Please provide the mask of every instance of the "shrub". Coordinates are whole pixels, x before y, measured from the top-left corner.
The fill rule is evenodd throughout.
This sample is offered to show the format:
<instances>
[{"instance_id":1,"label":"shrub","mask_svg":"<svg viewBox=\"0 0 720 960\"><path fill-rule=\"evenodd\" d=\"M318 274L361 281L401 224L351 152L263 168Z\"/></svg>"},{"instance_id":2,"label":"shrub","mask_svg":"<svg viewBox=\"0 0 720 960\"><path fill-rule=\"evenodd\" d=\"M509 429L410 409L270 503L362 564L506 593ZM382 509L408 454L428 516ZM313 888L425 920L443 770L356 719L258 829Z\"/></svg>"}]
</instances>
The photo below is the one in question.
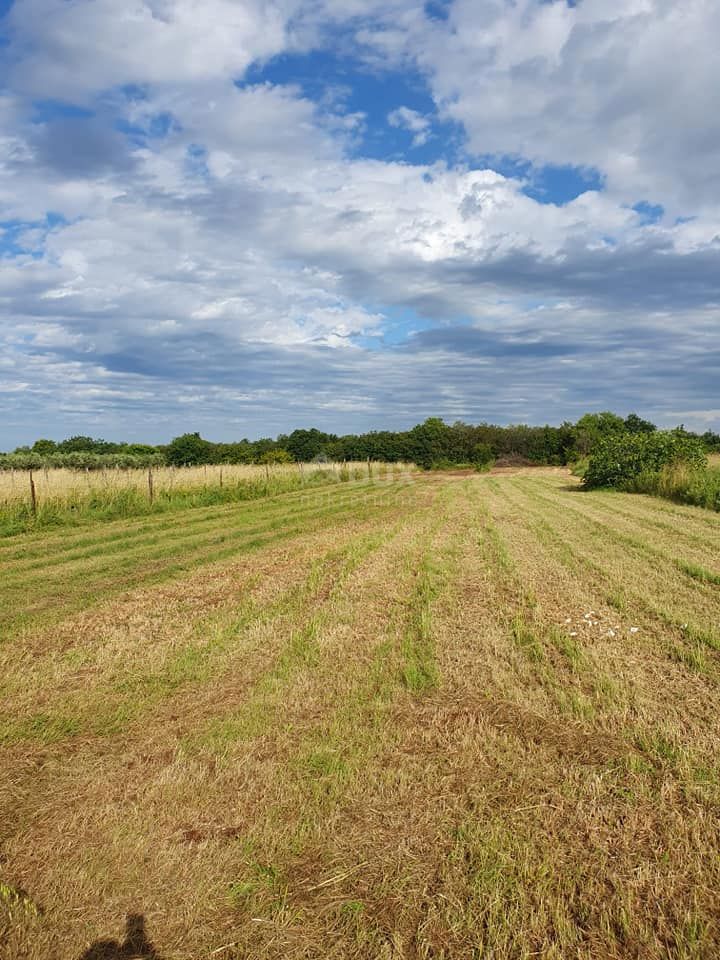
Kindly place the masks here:
<instances>
[{"instance_id":1,"label":"shrub","mask_svg":"<svg viewBox=\"0 0 720 960\"><path fill-rule=\"evenodd\" d=\"M287 450L280 448L272 450L268 450L259 457L258 462L260 464L275 465L293 463L293 457Z\"/></svg>"},{"instance_id":2,"label":"shrub","mask_svg":"<svg viewBox=\"0 0 720 960\"><path fill-rule=\"evenodd\" d=\"M485 468L489 468L495 458L492 449L488 443L480 442L473 447L473 461L478 469Z\"/></svg>"},{"instance_id":3,"label":"shrub","mask_svg":"<svg viewBox=\"0 0 720 960\"><path fill-rule=\"evenodd\" d=\"M626 489L641 476L656 475L666 466L683 463L691 467L702 468L707 463L701 441L676 431L658 431L653 433L627 433L616 436L608 436L599 441L592 453L583 480L584 485L589 488L606 487Z\"/></svg>"}]
</instances>

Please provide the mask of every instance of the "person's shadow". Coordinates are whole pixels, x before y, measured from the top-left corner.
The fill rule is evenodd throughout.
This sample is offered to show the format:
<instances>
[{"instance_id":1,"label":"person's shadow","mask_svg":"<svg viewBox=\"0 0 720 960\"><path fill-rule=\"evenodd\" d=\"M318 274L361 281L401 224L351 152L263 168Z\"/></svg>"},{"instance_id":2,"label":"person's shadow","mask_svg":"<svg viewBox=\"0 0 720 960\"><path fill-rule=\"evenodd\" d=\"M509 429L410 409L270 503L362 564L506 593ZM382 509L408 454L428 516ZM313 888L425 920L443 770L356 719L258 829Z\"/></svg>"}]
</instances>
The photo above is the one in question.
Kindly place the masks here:
<instances>
[{"instance_id":1,"label":"person's shadow","mask_svg":"<svg viewBox=\"0 0 720 960\"><path fill-rule=\"evenodd\" d=\"M147 939L145 928L145 922L143 914L127 914L126 923L125 937L122 943L117 940L99 940L92 944L82 955L78 960L162 960L152 942Z\"/></svg>"}]
</instances>

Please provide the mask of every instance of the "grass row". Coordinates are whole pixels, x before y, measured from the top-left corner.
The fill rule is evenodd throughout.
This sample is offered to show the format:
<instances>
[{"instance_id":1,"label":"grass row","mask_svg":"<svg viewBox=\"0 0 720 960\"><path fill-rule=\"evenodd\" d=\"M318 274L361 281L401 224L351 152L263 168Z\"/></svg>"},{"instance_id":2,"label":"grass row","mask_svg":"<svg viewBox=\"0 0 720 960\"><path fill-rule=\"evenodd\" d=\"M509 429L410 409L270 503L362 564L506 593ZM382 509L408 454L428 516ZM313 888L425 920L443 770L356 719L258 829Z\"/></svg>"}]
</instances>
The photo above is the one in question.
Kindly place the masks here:
<instances>
[{"instance_id":1,"label":"grass row","mask_svg":"<svg viewBox=\"0 0 720 960\"><path fill-rule=\"evenodd\" d=\"M177 485L155 491L133 487L91 486L86 491L75 490L66 495L57 495L44 498L33 507L29 494L24 500L11 500L0 504L0 538L45 528L77 526L189 509L236 503L270 497L300 489L346 482L367 476L366 472L357 468L342 467L336 470L327 468L319 469L268 471L267 476L229 480L223 484L215 480L203 486L185 486L179 476Z\"/></svg>"},{"instance_id":2,"label":"grass row","mask_svg":"<svg viewBox=\"0 0 720 960\"><path fill-rule=\"evenodd\" d=\"M408 489L402 484L379 487L369 485L336 492L335 496L325 498L320 490L315 497L285 505L282 498L261 508L218 516L212 514L189 526L163 525L153 531L145 529L141 534L125 538L122 527L113 525L107 538L73 550L65 557L60 551L45 563L38 557L3 564L3 606L0 610L0 636L7 638L20 629L26 629L142 584L154 583L202 565L236 556L318 529L348 517L362 517L390 507Z\"/></svg>"},{"instance_id":3,"label":"grass row","mask_svg":"<svg viewBox=\"0 0 720 960\"><path fill-rule=\"evenodd\" d=\"M120 672L68 696L53 696L42 711L26 716L0 714L0 743L32 740L47 743L80 735L101 737L117 735L139 717L152 711L162 701L176 694L186 686L207 683L212 676L214 684L234 667L234 657L238 649L247 655L246 638L253 627L262 624L293 622L288 654L280 659L280 675L292 657L310 663L312 642L316 627L316 618L311 612L319 598L338 588L362 559L380 544L381 538L375 533L360 541L354 540L347 546L329 551L327 555L316 560L300 583L284 591L268 604L245 601L236 609L198 621L191 637L185 642L175 643L157 666L139 668L130 660Z\"/></svg>"},{"instance_id":4,"label":"grass row","mask_svg":"<svg viewBox=\"0 0 720 960\"><path fill-rule=\"evenodd\" d=\"M606 602L623 616L659 636L649 640L637 635L633 644L646 646L660 641L668 657L716 683L720 672L720 634L717 629L718 597L713 583L688 574L683 568L683 560L612 529L612 505L606 498L582 497L573 508L563 503L562 518L558 510L559 500L529 484L522 487L525 511L533 515L537 535L551 546L558 560L570 570L584 569L606 590ZM566 534L570 526L575 533L585 530L580 542ZM602 507L607 512L594 517L590 505ZM679 571L687 575L683 581L676 578Z\"/></svg>"}]
</instances>

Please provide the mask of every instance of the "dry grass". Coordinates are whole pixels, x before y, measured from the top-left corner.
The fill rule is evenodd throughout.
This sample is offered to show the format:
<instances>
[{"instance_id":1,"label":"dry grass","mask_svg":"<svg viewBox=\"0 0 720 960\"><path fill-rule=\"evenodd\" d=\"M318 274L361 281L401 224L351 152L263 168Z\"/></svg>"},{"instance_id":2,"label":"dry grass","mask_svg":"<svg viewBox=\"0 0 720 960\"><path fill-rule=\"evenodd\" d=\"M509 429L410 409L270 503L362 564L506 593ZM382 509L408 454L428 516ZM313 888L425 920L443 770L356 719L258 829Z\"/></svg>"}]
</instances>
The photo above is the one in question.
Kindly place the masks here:
<instances>
[{"instance_id":1,"label":"dry grass","mask_svg":"<svg viewBox=\"0 0 720 960\"><path fill-rule=\"evenodd\" d=\"M342 464L317 464L253 465L236 464L178 467L152 467L154 494L158 496L180 490L195 491L213 487L264 480L268 475L275 478L303 474L309 477L315 473L337 473L344 469L352 475L367 476L368 468L364 462ZM128 490L146 494L148 490L148 469L129 469L114 468L95 471L60 469L34 470L33 475L38 507L50 501L78 502L89 497L101 498ZM0 471L0 508L29 501L29 471ZM371 469L376 477L384 477L389 472L406 473L412 468L407 464L372 464Z\"/></svg>"},{"instance_id":2,"label":"dry grass","mask_svg":"<svg viewBox=\"0 0 720 960\"><path fill-rule=\"evenodd\" d=\"M720 516L639 496L578 492L563 471L518 470L502 474L349 485L277 498L270 504L185 512L188 530L175 530L168 516L86 530L63 543L59 534L18 538L0 556L14 609L2 655L4 789L0 803L0 957L35 960L154 956L165 960L303 958L444 958L708 958L720 955L720 746L716 719L720 712L719 566ZM126 918L141 915L155 954L137 932L122 946ZM228 523L237 531L227 552L213 540ZM121 594L111 588L113 575L134 588ZM99 940L118 941L101 953Z\"/></svg>"}]
</instances>

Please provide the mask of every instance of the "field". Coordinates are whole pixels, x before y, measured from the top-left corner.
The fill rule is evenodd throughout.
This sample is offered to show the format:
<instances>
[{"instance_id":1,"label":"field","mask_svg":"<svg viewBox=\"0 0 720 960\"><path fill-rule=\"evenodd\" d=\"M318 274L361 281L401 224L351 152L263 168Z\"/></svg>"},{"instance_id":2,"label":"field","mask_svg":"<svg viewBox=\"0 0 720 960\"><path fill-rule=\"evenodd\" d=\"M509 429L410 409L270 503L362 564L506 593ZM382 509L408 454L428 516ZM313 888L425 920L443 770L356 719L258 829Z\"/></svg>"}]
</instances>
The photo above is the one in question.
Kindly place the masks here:
<instances>
[{"instance_id":1,"label":"field","mask_svg":"<svg viewBox=\"0 0 720 960\"><path fill-rule=\"evenodd\" d=\"M720 515L640 495L584 491L560 468L472 474L395 474L291 491L272 497L7 537L0 542L0 686L0 957L26 960L322 958L463 960L467 958L716 958L720 952Z\"/></svg>"},{"instance_id":2,"label":"field","mask_svg":"<svg viewBox=\"0 0 720 960\"><path fill-rule=\"evenodd\" d=\"M414 468L410 464L348 463L334 464L213 465L189 467L153 467L149 469L120 469L84 470L72 469L0 470L0 536L13 535L42 527L77 525L95 521L128 518L191 507L208 506L259 498L312 486L341 482L368 476L379 478L411 472Z\"/></svg>"}]
</instances>

